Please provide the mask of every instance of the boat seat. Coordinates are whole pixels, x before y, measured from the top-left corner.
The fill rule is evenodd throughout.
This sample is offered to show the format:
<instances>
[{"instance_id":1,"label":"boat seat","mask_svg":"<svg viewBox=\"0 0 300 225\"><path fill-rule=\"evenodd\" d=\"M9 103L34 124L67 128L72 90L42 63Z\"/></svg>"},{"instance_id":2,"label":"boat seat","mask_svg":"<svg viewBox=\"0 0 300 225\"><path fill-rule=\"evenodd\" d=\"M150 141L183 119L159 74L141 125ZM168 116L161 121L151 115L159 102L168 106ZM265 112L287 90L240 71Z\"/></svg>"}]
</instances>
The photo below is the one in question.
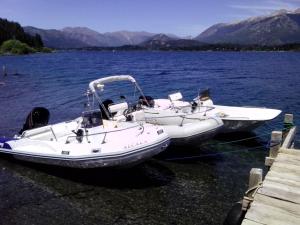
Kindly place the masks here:
<instances>
[{"instance_id":1,"label":"boat seat","mask_svg":"<svg viewBox=\"0 0 300 225\"><path fill-rule=\"evenodd\" d=\"M22 133L22 137L24 137L36 140L48 140L55 139L55 138L51 129L51 126L45 126L43 127L37 128L29 130L27 130Z\"/></svg>"},{"instance_id":2,"label":"boat seat","mask_svg":"<svg viewBox=\"0 0 300 225\"><path fill-rule=\"evenodd\" d=\"M60 138L72 135L73 136L75 135L72 131L77 129L78 125L75 121L71 121L73 122L65 122L53 125L52 128L53 135L54 135L56 140L58 140Z\"/></svg>"},{"instance_id":3,"label":"boat seat","mask_svg":"<svg viewBox=\"0 0 300 225\"><path fill-rule=\"evenodd\" d=\"M128 105L127 102L123 102L121 103L110 105L109 104L108 109L111 114L115 114L114 113L116 114L113 116L123 115L124 111L128 109Z\"/></svg>"},{"instance_id":4,"label":"boat seat","mask_svg":"<svg viewBox=\"0 0 300 225\"><path fill-rule=\"evenodd\" d=\"M170 108L171 106L172 105L170 100L168 99L155 99L154 102L155 102L155 106L153 107L158 108L164 110Z\"/></svg>"},{"instance_id":5,"label":"boat seat","mask_svg":"<svg viewBox=\"0 0 300 225\"><path fill-rule=\"evenodd\" d=\"M145 121L145 115L144 111L140 110L138 111L136 111L131 114L133 118L131 119L134 121Z\"/></svg>"},{"instance_id":6,"label":"boat seat","mask_svg":"<svg viewBox=\"0 0 300 225\"><path fill-rule=\"evenodd\" d=\"M178 108L190 106L190 103L189 102L181 101L175 100L177 101L174 101L172 102L174 107L180 107Z\"/></svg>"},{"instance_id":7,"label":"boat seat","mask_svg":"<svg viewBox=\"0 0 300 225\"><path fill-rule=\"evenodd\" d=\"M89 128L97 126L102 125L102 121L101 116L102 116L100 110L96 110L94 111L89 111L83 112L82 117L83 118L81 123L82 125L82 127Z\"/></svg>"},{"instance_id":8,"label":"boat seat","mask_svg":"<svg viewBox=\"0 0 300 225\"><path fill-rule=\"evenodd\" d=\"M168 96L171 102L172 100L172 102L175 101L182 100L183 97L181 93L180 92L176 92L178 93L171 94Z\"/></svg>"},{"instance_id":9,"label":"boat seat","mask_svg":"<svg viewBox=\"0 0 300 225\"><path fill-rule=\"evenodd\" d=\"M103 127L106 128L112 128L110 129L115 128L119 127L117 126L118 122L117 121L109 120L103 120Z\"/></svg>"}]
</instances>

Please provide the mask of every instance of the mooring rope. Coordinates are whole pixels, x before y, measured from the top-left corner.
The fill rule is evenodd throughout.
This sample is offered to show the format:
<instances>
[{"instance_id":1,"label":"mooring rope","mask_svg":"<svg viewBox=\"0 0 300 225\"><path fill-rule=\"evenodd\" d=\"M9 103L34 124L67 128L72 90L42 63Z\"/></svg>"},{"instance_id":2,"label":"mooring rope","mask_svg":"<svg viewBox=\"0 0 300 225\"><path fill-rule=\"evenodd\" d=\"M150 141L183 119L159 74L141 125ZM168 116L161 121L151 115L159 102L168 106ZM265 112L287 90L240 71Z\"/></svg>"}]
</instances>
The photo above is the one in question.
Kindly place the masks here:
<instances>
[{"instance_id":1,"label":"mooring rope","mask_svg":"<svg viewBox=\"0 0 300 225\"><path fill-rule=\"evenodd\" d=\"M225 154L229 153L228 154L232 153L243 152L255 149L265 149L265 146L258 146L254 147L242 149L229 151L218 152L216 153L211 153L203 155L198 155L190 156L178 157L165 159L168 161L176 161L180 160L193 159L204 158L208 157L221 155Z\"/></svg>"}]
</instances>

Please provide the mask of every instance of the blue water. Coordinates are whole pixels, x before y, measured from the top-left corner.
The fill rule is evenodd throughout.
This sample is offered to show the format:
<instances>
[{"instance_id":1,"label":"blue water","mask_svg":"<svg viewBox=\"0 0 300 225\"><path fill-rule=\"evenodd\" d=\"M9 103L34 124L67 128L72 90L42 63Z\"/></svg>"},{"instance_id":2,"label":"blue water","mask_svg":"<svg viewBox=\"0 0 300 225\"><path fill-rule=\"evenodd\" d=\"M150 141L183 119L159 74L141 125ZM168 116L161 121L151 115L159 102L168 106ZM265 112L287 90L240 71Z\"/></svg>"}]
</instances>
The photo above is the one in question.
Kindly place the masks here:
<instances>
[{"instance_id":1,"label":"blue water","mask_svg":"<svg viewBox=\"0 0 300 225\"><path fill-rule=\"evenodd\" d=\"M299 98L300 80L300 53L286 52L114 52L59 52L51 54L38 54L26 56L18 56L0 57L0 66L5 65L9 74L7 77L3 78L5 85L0 86L1 118L0 123L1 131L0 135L10 135L20 127L27 113L35 106L45 106L51 110L51 121L54 122L73 118L79 115L83 109L83 105L86 100L84 94L90 81L107 75L118 74L133 74L146 94L156 97L167 97L167 93L181 91L186 100L190 100L197 95L198 91L209 87L215 103L235 106L250 105L261 106L281 109L285 112L293 112L297 120L300 104Z\"/></svg>"},{"instance_id":2,"label":"blue water","mask_svg":"<svg viewBox=\"0 0 300 225\"><path fill-rule=\"evenodd\" d=\"M285 113L294 113L296 125L300 120L300 53L292 52L117 52L70 51L48 54L37 54L25 56L0 56L0 66L5 65L9 76L1 76L0 83L0 136L10 136L18 132L30 110L36 106L43 106L51 110L50 123L76 118L82 112L86 99L84 95L90 81L104 76L118 74L132 74L136 79L146 94L155 97L166 97L169 93L181 91L186 100L190 100L196 96L199 90L210 88L213 101L218 104L241 106L257 106L281 109ZM21 174L22 179L33 181L46 190L66 196L62 200L70 202L70 206L61 209L73 212L73 206L80 205L83 210L67 217L75 218L78 213L89 222L102 218L105 224L113 224L116 216L122 215L118 224L221 224L230 206L241 198L247 186L249 169L253 167L263 167L267 149L263 146L268 142L270 130L282 129L283 115L254 132L255 141L208 147L208 145L195 148L184 147L157 159L150 163L146 163L132 170L115 173L103 173L97 170L90 173L80 172L63 172L15 162L0 159L0 166L5 168L13 174ZM171 160L177 157L187 157L200 154L204 155L192 160ZM87 199L67 194L71 192L87 192ZM37 208L30 215L38 220L40 212ZM13 182L10 189L28 187L22 183L15 186ZM27 215L25 209L20 208L17 212L21 215ZM230 154L220 155L219 151L238 152ZM23 205L22 201L14 200L14 205ZM8 202L4 195L0 198L0 202ZM230 141L231 139L221 139L214 142ZM13 217L15 212L8 210ZM247 149L242 153L237 151ZM34 184L29 190L35 188Z\"/></svg>"}]
</instances>

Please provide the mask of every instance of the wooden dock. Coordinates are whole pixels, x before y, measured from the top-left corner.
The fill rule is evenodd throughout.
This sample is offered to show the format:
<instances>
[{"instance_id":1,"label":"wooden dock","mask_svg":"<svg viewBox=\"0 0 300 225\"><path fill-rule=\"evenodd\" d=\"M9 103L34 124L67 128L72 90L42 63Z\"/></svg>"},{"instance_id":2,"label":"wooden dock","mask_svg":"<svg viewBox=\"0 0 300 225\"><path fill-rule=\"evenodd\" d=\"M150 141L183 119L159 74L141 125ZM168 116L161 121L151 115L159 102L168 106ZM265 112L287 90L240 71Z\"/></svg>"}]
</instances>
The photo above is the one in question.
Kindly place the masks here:
<instances>
[{"instance_id":1,"label":"wooden dock","mask_svg":"<svg viewBox=\"0 0 300 225\"><path fill-rule=\"evenodd\" d=\"M242 204L244 210L247 210L242 225L258 225L262 224L267 225L300 225L300 150L293 147L293 143L296 132L296 127L294 126L286 132L276 131L272 132L269 157L266 157L265 164L269 169L263 181L262 180L262 169L255 168L250 171L249 189L246 193ZM292 125L292 114L285 115L285 122L290 122Z\"/></svg>"}]
</instances>

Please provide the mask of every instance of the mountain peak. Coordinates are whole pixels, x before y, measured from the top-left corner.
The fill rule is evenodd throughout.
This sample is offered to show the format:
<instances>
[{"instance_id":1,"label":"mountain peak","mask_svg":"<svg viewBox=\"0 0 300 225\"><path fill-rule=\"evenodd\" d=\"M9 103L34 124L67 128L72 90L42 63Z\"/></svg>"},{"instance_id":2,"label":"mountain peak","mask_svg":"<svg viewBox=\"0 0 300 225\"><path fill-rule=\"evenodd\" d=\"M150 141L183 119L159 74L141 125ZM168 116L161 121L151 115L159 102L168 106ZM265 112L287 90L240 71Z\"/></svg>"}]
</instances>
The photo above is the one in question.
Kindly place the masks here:
<instances>
[{"instance_id":1,"label":"mountain peak","mask_svg":"<svg viewBox=\"0 0 300 225\"><path fill-rule=\"evenodd\" d=\"M300 43L300 16L299 9L292 11L283 9L275 12L270 15L254 17L249 18L235 23L225 24L217 24L210 27L200 34L194 39L199 41L214 44L229 43L233 44L252 45L252 44L259 45L278 45L292 43Z\"/></svg>"},{"instance_id":2,"label":"mountain peak","mask_svg":"<svg viewBox=\"0 0 300 225\"><path fill-rule=\"evenodd\" d=\"M82 34L92 35L96 35L101 34L96 31L86 27L82 27L78 26L80 27L66 27L61 30L63 32L73 33Z\"/></svg>"}]
</instances>

